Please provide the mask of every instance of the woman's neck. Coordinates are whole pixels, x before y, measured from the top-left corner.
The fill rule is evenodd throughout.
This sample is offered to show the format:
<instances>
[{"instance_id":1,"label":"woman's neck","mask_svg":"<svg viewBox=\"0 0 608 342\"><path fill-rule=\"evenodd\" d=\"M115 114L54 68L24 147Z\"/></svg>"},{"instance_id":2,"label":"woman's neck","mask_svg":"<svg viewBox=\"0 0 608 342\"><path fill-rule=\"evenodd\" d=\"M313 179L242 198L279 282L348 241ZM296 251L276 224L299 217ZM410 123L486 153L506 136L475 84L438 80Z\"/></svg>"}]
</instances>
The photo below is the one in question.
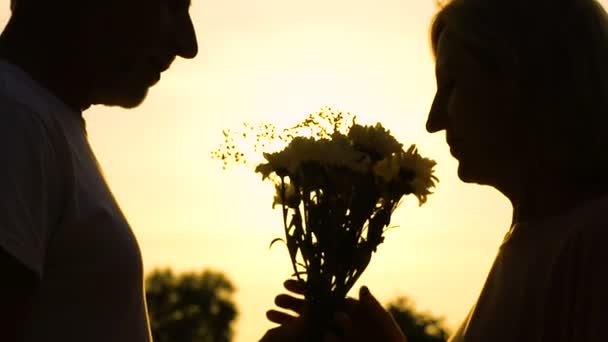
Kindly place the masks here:
<instances>
[{"instance_id":1,"label":"woman's neck","mask_svg":"<svg viewBox=\"0 0 608 342\"><path fill-rule=\"evenodd\" d=\"M577 177L568 176L562 177L555 177L555 175L546 175L538 178L533 181L523 182L518 191L500 191L511 200L513 208L513 224L523 222L552 217L568 212L586 203L604 195L608 194L608 185L595 182L585 182L585 180Z\"/></svg>"}]
</instances>

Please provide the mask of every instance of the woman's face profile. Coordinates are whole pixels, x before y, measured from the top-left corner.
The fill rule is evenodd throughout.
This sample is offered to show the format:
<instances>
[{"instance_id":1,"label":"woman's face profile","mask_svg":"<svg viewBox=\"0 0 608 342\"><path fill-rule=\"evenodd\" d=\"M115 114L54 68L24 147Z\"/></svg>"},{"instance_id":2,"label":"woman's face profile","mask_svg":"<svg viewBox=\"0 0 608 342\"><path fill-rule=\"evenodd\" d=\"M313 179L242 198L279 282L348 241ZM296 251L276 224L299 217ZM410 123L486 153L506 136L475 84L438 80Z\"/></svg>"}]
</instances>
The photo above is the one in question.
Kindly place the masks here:
<instances>
[{"instance_id":1,"label":"woman's face profile","mask_svg":"<svg viewBox=\"0 0 608 342\"><path fill-rule=\"evenodd\" d=\"M428 131L432 133L444 130L451 154L459 161L458 174L463 181L492 185L517 162L518 151L519 126L515 124L516 110L516 93L513 78L488 66L497 64L480 54L476 53L474 49L464 44L462 38L445 28L438 41L436 55L436 70L437 90L426 125Z\"/></svg>"}]
</instances>

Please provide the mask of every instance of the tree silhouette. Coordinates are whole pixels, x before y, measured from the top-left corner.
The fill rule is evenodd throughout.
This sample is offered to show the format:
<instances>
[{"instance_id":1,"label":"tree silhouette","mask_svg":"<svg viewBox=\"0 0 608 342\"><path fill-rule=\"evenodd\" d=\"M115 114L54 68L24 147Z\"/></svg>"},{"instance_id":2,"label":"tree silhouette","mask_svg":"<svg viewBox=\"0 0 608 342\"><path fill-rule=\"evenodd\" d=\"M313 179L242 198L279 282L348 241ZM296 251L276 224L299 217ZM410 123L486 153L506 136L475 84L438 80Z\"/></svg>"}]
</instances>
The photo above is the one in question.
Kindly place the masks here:
<instances>
[{"instance_id":1,"label":"tree silhouette","mask_svg":"<svg viewBox=\"0 0 608 342\"><path fill-rule=\"evenodd\" d=\"M388 304L387 309L391 314L395 320L407 337L409 342L445 342L449 336L448 330L444 327L443 318L436 318L427 313L417 312L412 302L407 297L399 297Z\"/></svg>"},{"instance_id":2,"label":"tree silhouette","mask_svg":"<svg viewBox=\"0 0 608 342\"><path fill-rule=\"evenodd\" d=\"M152 271L146 278L146 296L153 338L154 342L227 342L232 340L232 329L231 325L237 315L236 307L231 298L235 288L227 277L223 273L206 270L200 273L184 273L176 276L170 269Z\"/></svg>"}]
</instances>

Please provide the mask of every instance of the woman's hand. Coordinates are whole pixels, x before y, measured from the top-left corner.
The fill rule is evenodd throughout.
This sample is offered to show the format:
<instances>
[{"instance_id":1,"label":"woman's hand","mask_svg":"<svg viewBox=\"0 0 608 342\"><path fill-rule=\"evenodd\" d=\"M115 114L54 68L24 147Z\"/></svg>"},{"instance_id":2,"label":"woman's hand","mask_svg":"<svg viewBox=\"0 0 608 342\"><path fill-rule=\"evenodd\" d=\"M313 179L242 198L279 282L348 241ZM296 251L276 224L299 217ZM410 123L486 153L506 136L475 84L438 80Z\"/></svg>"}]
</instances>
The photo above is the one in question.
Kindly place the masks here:
<instances>
[{"instance_id":1,"label":"woman's hand","mask_svg":"<svg viewBox=\"0 0 608 342\"><path fill-rule=\"evenodd\" d=\"M352 298L347 298L345 304L344 311L335 313L335 319L332 325L334 329L326 334L323 342L407 342L406 338L392 317L373 296L366 287L362 287L359 296L359 300ZM278 295L275 299L275 304L281 309L289 312L273 309L268 311L266 315L269 320L281 326L269 330L259 342L298 342L306 340L308 324L308 316L303 295L306 288L296 280L289 280L284 283L284 287L291 293Z\"/></svg>"},{"instance_id":2,"label":"woman's hand","mask_svg":"<svg viewBox=\"0 0 608 342\"><path fill-rule=\"evenodd\" d=\"M341 341L358 342L370 342L374 341L391 342L407 342L407 339L393 318L374 297L365 286L360 289L359 300L348 298L345 312L338 312L335 317L335 333L331 333L326 337L325 342L337 342Z\"/></svg>"},{"instance_id":3,"label":"woman's hand","mask_svg":"<svg viewBox=\"0 0 608 342\"><path fill-rule=\"evenodd\" d=\"M303 297L305 290L304 285L296 280L288 280L284 283L284 287L291 293L278 295L275 299L275 304L280 308L291 313L274 309L267 311L266 316L271 322L279 324L279 327L268 330L259 342L294 342L305 341L306 335L306 330L308 326L308 318L307 311Z\"/></svg>"},{"instance_id":4,"label":"woman's hand","mask_svg":"<svg viewBox=\"0 0 608 342\"><path fill-rule=\"evenodd\" d=\"M296 280L291 279L284 282L284 288L290 292L290 294L281 294L275 297L275 303L280 309L291 311L292 313L288 313L274 309L267 311L266 316L272 322L282 325L297 319L303 314L305 307L305 302L303 298L305 291L305 286L303 283Z\"/></svg>"}]
</instances>

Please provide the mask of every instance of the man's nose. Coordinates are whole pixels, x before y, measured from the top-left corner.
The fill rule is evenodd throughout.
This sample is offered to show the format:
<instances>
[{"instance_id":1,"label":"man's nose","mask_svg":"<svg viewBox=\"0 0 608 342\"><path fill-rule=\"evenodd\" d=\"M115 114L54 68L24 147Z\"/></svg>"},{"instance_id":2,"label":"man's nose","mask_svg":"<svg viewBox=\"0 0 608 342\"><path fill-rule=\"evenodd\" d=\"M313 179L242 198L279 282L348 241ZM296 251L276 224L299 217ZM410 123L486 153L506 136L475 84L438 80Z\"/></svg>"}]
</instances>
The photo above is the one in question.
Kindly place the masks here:
<instances>
[{"instance_id":1,"label":"man's nose","mask_svg":"<svg viewBox=\"0 0 608 342\"><path fill-rule=\"evenodd\" d=\"M198 47L196 35L192 20L190 16L187 13L184 18L178 22L175 39L177 44L176 49L176 54L182 58L191 59L197 55L198 51Z\"/></svg>"}]
</instances>

